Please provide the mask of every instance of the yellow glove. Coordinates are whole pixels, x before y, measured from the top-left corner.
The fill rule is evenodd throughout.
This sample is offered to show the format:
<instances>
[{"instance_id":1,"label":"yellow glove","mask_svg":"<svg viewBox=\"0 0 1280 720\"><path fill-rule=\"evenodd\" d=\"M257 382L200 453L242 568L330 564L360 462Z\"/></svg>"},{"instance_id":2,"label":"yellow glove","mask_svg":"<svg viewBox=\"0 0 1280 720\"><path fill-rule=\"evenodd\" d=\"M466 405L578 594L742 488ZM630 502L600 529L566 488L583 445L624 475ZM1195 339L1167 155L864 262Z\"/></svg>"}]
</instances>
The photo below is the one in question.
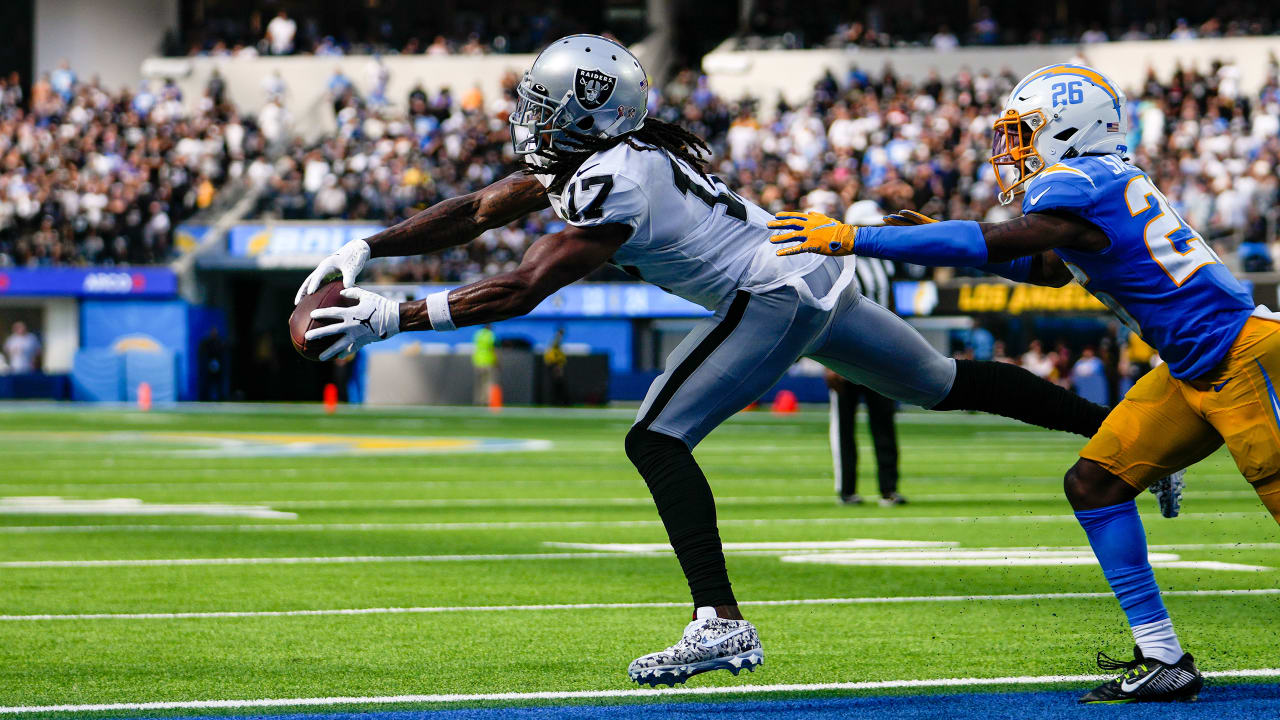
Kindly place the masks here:
<instances>
[{"instance_id":1,"label":"yellow glove","mask_svg":"<svg viewBox=\"0 0 1280 720\"><path fill-rule=\"evenodd\" d=\"M892 226L913 226L940 222L937 220L912 210L901 210L896 213L888 215L883 218L885 225Z\"/></svg>"},{"instance_id":2,"label":"yellow glove","mask_svg":"<svg viewBox=\"0 0 1280 720\"><path fill-rule=\"evenodd\" d=\"M768 224L769 228L779 232L770 238L770 242L777 244L784 243L799 243L778 250L776 255L785 256L803 253L812 253L831 256L852 255L858 227L841 223L831 218L816 212L802 213L787 211L775 215L775 219Z\"/></svg>"}]
</instances>

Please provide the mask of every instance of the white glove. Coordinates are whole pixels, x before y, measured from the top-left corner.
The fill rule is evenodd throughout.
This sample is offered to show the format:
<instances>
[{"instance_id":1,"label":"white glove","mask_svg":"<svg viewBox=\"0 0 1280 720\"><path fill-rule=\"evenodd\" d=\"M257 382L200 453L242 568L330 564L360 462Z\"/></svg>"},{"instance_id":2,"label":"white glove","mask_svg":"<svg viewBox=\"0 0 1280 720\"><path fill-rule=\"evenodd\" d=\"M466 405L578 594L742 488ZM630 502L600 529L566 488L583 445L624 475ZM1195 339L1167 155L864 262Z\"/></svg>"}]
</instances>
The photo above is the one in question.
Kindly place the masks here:
<instances>
[{"instance_id":1,"label":"white glove","mask_svg":"<svg viewBox=\"0 0 1280 720\"><path fill-rule=\"evenodd\" d=\"M347 243L334 253L322 260L301 285L295 297L295 305L299 304L303 297L315 292L321 285L325 277L335 272L341 272L344 287L349 289L353 286L358 275L370 257L371 249L366 240L358 239Z\"/></svg>"},{"instance_id":2,"label":"white glove","mask_svg":"<svg viewBox=\"0 0 1280 720\"><path fill-rule=\"evenodd\" d=\"M348 298L358 300L358 304L350 307L330 307L313 310L311 314L312 319L335 319L340 321L309 330L304 337L307 341L341 333L337 341L319 356L318 360L325 361L338 355L354 352L365 345L388 338L399 332L399 303L390 299L358 287L341 290L341 295Z\"/></svg>"}]
</instances>

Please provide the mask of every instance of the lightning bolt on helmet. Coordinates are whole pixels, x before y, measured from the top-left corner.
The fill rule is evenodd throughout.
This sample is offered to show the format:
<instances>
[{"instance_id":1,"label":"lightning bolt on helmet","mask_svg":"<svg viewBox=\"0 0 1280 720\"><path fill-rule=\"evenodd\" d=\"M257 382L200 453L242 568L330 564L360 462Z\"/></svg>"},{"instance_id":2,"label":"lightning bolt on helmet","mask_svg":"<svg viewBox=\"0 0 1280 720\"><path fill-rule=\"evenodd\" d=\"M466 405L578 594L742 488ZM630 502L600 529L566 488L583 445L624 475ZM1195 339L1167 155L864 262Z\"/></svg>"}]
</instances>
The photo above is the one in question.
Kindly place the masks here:
<instances>
[{"instance_id":1,"label":"lightning bolt on helmet","mask_svg":"<svg viewBox=\"0 0 1280 720\"><path fill-rule=\"evenodd\" d=\"M1112 80L1097 70L1082 65L1056 64L1037 69L1021 80L1011 93L994 125L993 153L990 159L1000 188L999 199L1002 204L1008 204L1023 191L1026 182L1047 167L1062 160L1083 155L1126 154L1125 97Z\"/></svg>"},{"instance_id":2,"label":"lightning bolt on helmet","mask_svg":"<svg viewBox=\"0 0 1280 720\"><path fill-rule=\"evenodd\" d=\"M509 119L515 155L531 159L551 147L574 149L565 131L604 138L615 137L638 129L643 125L647 112L648 77L637 58L618 42L600 36L581 34L557 39L540 53L517 87L517 106Z\"/></svg>"}]
</instances>

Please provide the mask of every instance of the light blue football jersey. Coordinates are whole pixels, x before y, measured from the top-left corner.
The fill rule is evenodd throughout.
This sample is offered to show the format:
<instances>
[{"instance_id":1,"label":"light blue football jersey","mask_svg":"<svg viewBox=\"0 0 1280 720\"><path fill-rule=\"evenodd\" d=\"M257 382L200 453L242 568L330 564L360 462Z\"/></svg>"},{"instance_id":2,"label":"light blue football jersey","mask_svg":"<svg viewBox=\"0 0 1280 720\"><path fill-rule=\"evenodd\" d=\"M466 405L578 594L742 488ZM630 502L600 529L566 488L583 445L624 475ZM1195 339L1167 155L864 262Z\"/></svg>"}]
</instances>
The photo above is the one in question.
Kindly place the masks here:
<instances>
[{"instance_id":1,"label":"light blue football jersey","mask_svg":"<svg viewBox=\"0 0 1280 720\"><path fill-rule=\"evenodd\" d=\"M1174 377L1189 379L1205 374L1221 361L1255 307L1251 295L1229 271L1200 235L1180 217L1145 172L1113 155L1072 158L1046 168L1028 183L1023 198L1023 213L1056 211L1074 214L1098 226L1112 241L1102 252L1056 249L1079 283L1113 311L1161 355Z\"/></svg>"}]
</instances>

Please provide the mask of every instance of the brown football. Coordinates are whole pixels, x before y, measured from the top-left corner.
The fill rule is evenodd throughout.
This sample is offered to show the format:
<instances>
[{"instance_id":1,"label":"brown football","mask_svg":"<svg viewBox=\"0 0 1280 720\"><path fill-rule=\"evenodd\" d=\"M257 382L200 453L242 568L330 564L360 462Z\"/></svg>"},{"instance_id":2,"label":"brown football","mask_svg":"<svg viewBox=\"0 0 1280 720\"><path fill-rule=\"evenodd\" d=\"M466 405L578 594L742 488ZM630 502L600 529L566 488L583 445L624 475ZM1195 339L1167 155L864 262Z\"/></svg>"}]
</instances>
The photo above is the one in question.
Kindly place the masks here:
<instances>
[{"instance_id":1,"label":"brown football","mask_svg":"<svg viewBox=\"0 0 1280 720\"><path fill-rule=\"evenodd\" d=\"M306 359L318 361L320 354L331 346L342 335L333 335L308 341L304 338L308 330L330 324L337 321L326 319L311 319L311 312L316 309L328 307L350 307L359 303L355 300L344 297L339 293L344 289L341 280L334 280L322 286L315 292L304 297L294 309L289 319L289 330L293 347Z\"/></svg>"}]
</instances>

